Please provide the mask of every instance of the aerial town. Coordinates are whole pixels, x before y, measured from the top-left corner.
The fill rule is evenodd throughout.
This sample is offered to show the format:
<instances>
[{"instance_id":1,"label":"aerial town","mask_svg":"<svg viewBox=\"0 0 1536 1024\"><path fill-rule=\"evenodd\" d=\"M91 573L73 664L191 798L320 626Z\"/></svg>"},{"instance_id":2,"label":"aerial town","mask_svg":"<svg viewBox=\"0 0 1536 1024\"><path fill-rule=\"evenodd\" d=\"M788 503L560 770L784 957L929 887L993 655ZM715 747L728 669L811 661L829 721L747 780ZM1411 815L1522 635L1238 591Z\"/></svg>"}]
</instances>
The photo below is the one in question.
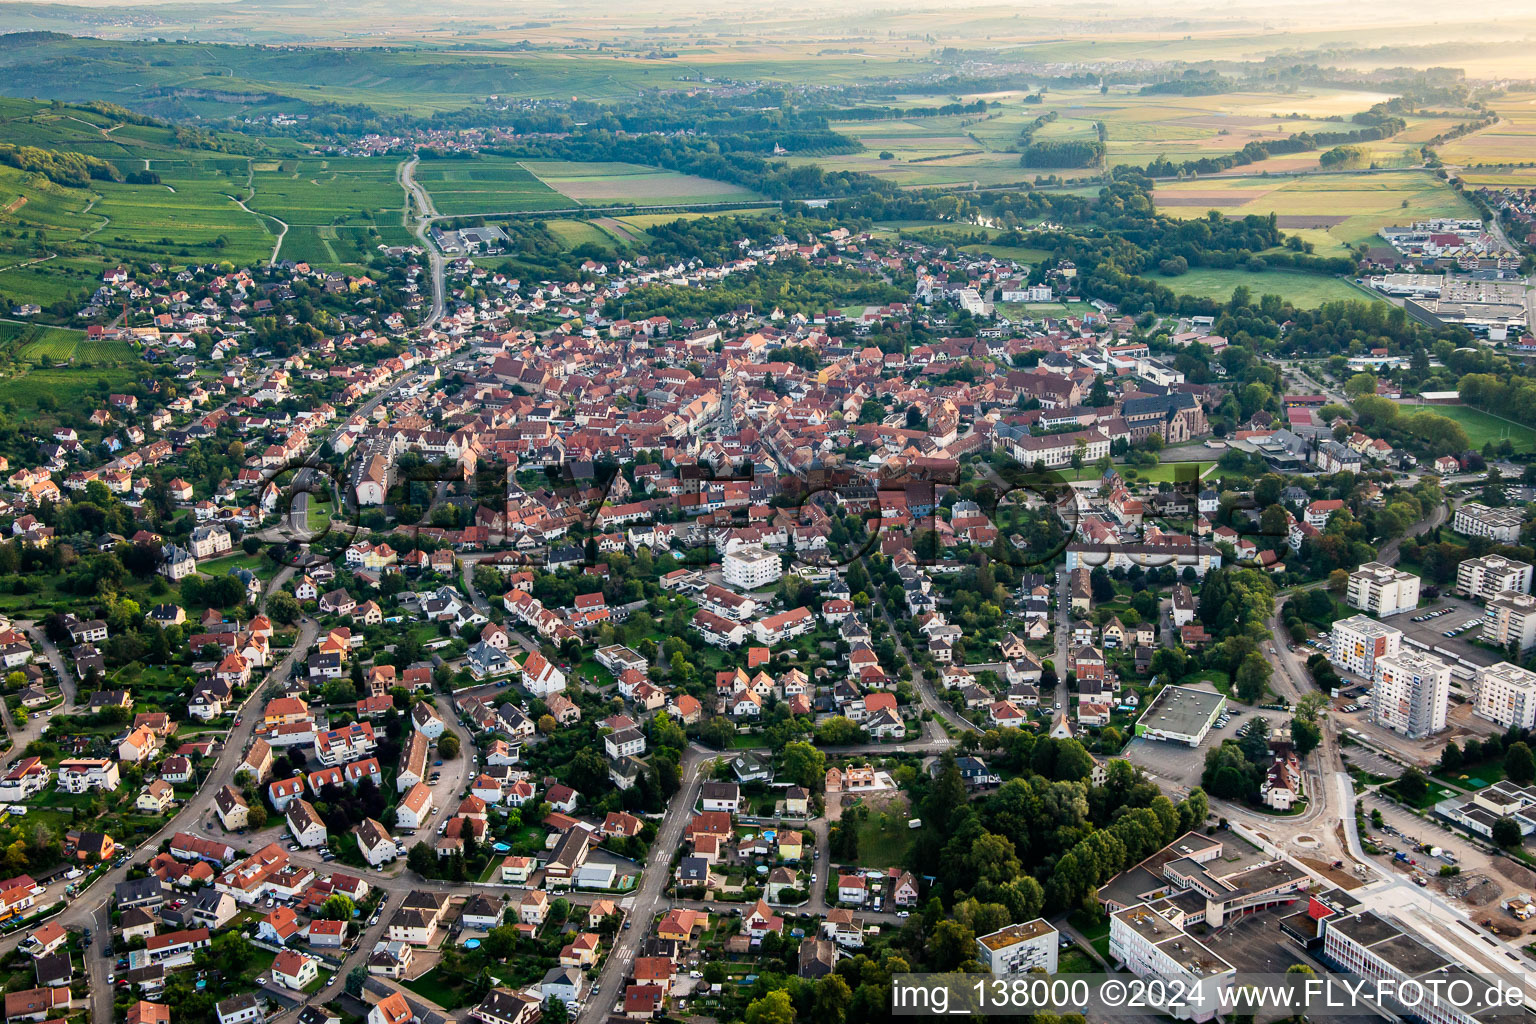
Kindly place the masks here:
<instances>
[{"instance_id":1,"label":"aerial town","mask_svg":"<svg viewBox=\"0 0 1536 1024\"><path fill-rule=\"evenodd\" d=\"M1341 28L1355 57L1278 72L1279 50L1195 59L1226 30L1217 19L1156 60L1095 53L1073 27L1068 61L1023 60L997 40L1041 41L1050 25L893 13L876 72L848 59L841 22L816 22L792 52L735 66L770 21L696 30L670 6L588 25L569 11L493 31L467 2L445 24L345 3L336 24L425 54L432 77L385 42L344 46L304 8L286 36L242 10L214 44L170 5L46 13L0 3L0 58L25 83L0 126L0 986L6 1024L611 1024L629 1021L868 1024L896 1017L899 978L1050 975L1173 981L1201 998L1106 1014L1086 1000L1036 1010L1043 1020L1251 1020L1231 994L1252 977L1511 978L1523 1015L1536 1011L1536 288L1536 68L1403 69L1368 27ZM1493 1016L1434 996L1426 1006L1362 1005L1353 1019L1482 1024ZM356 76L366 58L381 78L342 89L326 61ZM1184 21L1126 10L1160 33ZM1365 212L1343 189L1389 197Z\"/></svg>"}]
</instances>

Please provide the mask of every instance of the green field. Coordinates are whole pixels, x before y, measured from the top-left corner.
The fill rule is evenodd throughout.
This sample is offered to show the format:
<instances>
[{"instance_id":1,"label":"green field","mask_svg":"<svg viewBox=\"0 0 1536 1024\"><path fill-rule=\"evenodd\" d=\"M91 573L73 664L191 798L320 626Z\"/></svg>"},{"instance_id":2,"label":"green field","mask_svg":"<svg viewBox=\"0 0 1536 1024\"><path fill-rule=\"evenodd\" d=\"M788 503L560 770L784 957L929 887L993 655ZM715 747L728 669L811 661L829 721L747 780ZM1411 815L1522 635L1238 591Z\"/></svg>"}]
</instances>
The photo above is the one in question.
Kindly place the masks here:
<instances>
[{"instance_id":1,"label":"green field","mask_svg":"<svg viewBox=\"0 0 1536 1024\"><path fill-rule=\"evenodd\" d=\"M560 209L578 205L540 181L517 161L502 157L487 156L476 160L450 160L422 161L417 166L413 176L428 192L437 211L445 216L497 212L515 212Z\"/></svg>"},{"instance_id":2,"label":"green field","mask_svg":"<svg viewBox=\"0 0 1536 1024\"><path fill-rule=\"evenodd\" d=\"M641 206L650 205L696 204L750 200L758 198L751 190L726 182L637 164L617 162L581 162L546 160L525 160L519 165L544 184L578 205L632 204Z\"/></svg>"},{"instance_id":3,"label":"green field","mask_svg":"<svg viewBox=\"0 0 1536 1024\"><path fill-rule=\"evenodd\" d=\"M1153 198L1161 213L1177 218L1198 219L1212 209L1231 216L1276 214L1279 227L1313 242L1319 255L1342 255L1346 246L1373 242L1382 226L1440 217L1477 217L1471 205L1444 182L1425 171L1391 171L1304 177L1222 176L1159 184Z\"/></svg>"},{"instance_id":4,"label":"green field","mask_svg":"<svg viewBox=\"0 0 1536 1024\"><path fill-rule=\"evenodd\" d=\"M1475 408L1461 405L1436 405L1425 407L1403 407L1400 415L1422 412L1432 413L1452 419L1462 426L1472 447L1478 449L1490 441L1496 443L1508 438L1518 452L1536 452L1536 428L1498 417Z\"/></svg>"},{"instance_id":5,"label":"green field","mask_svg":"<svg viewBox=\"0 0 1536 1024\"><path fill-rule=\"evenodd\" d=\"M1343 279L1280 269L1257 272L1243 270L1199 267L1177 276L1150 274L1146 276L1178 293L1224 301L1230 299L1236 287L1246 286L1255 297L1266 294L1277 294L1298 308L1316 308L1327 302L1343 300L1371 301L1373 296Z\"/></svg>"}]
</instances>

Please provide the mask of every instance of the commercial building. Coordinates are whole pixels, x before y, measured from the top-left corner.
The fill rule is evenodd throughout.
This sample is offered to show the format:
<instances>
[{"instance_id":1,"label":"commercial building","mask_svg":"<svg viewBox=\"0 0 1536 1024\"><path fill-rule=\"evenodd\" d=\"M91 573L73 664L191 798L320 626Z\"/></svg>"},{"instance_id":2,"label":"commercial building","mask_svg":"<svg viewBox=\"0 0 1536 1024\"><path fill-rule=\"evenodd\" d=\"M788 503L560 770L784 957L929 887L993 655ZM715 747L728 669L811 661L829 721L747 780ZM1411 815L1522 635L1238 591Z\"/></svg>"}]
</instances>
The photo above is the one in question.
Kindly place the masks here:
<instances>
[{"instance_id":1,"label":"commercial building","mask_svg":"<svg viewBox=\"0 0 1536 1024\"><path fill-rule=\"evenodd\" d=\"M1057 930L1043 919L1038 918L1031 921L1010 925L976 939L978 960L995 975L1024 974L1037 969L1049 974L1056 974L1058 965L1059 937Z\"/></svg>"},{"instance_id":2,"label":"commercial building","mask_svg":"<svg viewBox=\"0 0 1536 1024\"><path fill-rule=\"evenodd\" d=\"M1536 831L1536 788L1520 786L1507 780L1503 780L1474 793L1469 801L1461 796L1445 800L1435 806L1436 813L1462 827L1490 839L1495 823L1506 817L1515 822L1524 836Z\"/></svg>"},{"instance_id":3,"label":"commercial building","mask_svg":"<svg viewBox=\"0 0 1536 1024\"><path fill-rule=\"evenodd\" d=\"M1110 917L1109 953L1112 959L1123 964L1138 977L1155 977L1182 989L1188 999L1182 1006L1154 1006L1179 1020L1206 1022L1231 1009L1221 1004L1221 996L1233 988L1235 981L1235 968L1196 938L1187 934L1170 919L1178 914L1171 900L1162 900L1155 905L1142 903L1114 913Z\"/></svg>"},{"instance_id":4,"label":"commercial building","mask_svg":"<svg viewBox=\"0 0 1536 1024\"><path fill-rule=\"evenodd\" d=\"M726 583L744 590L753 590L774 584L782 575L782 561L779 555L754 545L748 545L727 554L722 558L722 576Z\"/></svg>"},{"instance_id":5,"label":"commercial building","mask_svg":"<svg viewBox=\"0 0 1536 1024\"><path fill-rule=\"evenodd\" d=\"M1403 634L1400 630L1363 615L1356 615L1349 618L1335 622L1331 628L1329 659L1335 667L1369 679L1374 678L1376 659L1397 654L1401 648Z\"/></svg>"},{"instance_id":6,"label":"commercial building","mask_svg":"<svg viewBox=\"0 0 1536 1024\"><path fill-rule=\"evenodd\" d=\"M1470 502L1457 508L1452 523L1452 528L1457 532L1470 536L1485 537L1499 542L1512 544L1518 541L1521 527L1524 521L1524 510L1517 507L1491 508L1475 502Z\"/></svg>"},{"instance_id":7,"label":"commercial building","mask_svg":"<svg viewBox=\"0 0 1536 1024\"><path fill-rule=\"evenodd\" d=\"M1536 673L1506 661L1478 669L1473 682L1475 714L1505 727L1536 728Z\"/></svg>"},{"instance_id":8,"label":"commercial building","mask_svg":"<svg viewBox=\"0 0 1536 1024\"><path fill-rule=\"evenodd\" d=\"M1381 617L1385 617L1414 609L1419 602L1420 584L1419 577L1378 562L1371 562L1362 565L1349 575L1346 601L1351 607Z\"/></svg>"},{"instance_id":9,"label":"commercial building","mask_svg":"<svg viewBox=\"0 0 1536 1024\"><path fill-rule=\"evenodd\" d=\"M1380 657L1375 660L1372 718L1375 723L1416 740L1445 730L1451 672L1450 667L1438 658L1411 648L1405 648L1394 654Z\"/></svg>"},{"instance_id":10,"label":"commercial building","mask_svg":"<svg viewBox=\"0 0 1536 1024\"><path fill-rule=\"evenodd\" d=\"M1486 641L1506 649L1512 646L1522 654L1536 646L1536 597L1515 591L1504 591L1486 603L1482 638Z\"/></svg>"},{"instance_id":11,"label":"commercial building","mask_svg":"<svg viewBox=\"0 0 1536 1024\"><path fill-rule=\"evenodd\" d=\"M1180 686L1168 685L1159 692L1135 726L1135 735L1149 739L1183 743L1191 747L1197 747L1207 735L1226 704L1226 698L1219 693Z\"/></svg>"},{"instance_id":12,"label":"commercial building","mask_svg":"<svg viewBox=\"0 0 1536 1024\"><path fill-rule=\"evenodd\" d=\"M1467 597L1482 600L1488 600L1505 591L1530 594L1532 583L1532 566L1528 563L1491 554L1478 558L1466 559L1458 565L1456 590Z\"/></svg>"}]
</instances>

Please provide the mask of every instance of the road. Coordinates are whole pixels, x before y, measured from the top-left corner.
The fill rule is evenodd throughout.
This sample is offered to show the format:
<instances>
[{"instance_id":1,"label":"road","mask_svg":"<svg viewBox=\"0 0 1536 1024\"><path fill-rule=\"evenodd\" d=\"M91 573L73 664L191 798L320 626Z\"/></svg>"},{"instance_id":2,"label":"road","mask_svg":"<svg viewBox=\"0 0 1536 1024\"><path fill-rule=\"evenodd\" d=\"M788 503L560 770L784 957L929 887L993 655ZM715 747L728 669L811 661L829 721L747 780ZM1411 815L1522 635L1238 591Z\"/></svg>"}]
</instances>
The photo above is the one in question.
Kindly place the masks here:
<instances>
[{"instance_id":1,"label":"road","mask_svg":"<svg viewBox=\"0 0 1536 1024\"><path fill-rule=\"evenodd\" d=\"M431 241L429 228L432 222L439 217L428 193L414 178L414 171L419 162L419 157L414 155L400 165L399 179L408 196L405 224L415 233L429 257L433 294L431 313L421 326L428 327L436 323L445 313L445 257Z\"/></svg>"},{"instance_id":2,"label":"road","mask_svg":"<svg viewBox=\"0 0 1536 1024\"><path fill-rule=\"evenodd\" d=\"M939 698L931 682L927 679L910 652L885 603L884 596L880 593L875 600L888 631L900 655L911 668L913 685L925 710L932 712L935 718L945 722L955 729L980 733L982 729L961 715L948 704Z\"/></svg>"}]
</instances>

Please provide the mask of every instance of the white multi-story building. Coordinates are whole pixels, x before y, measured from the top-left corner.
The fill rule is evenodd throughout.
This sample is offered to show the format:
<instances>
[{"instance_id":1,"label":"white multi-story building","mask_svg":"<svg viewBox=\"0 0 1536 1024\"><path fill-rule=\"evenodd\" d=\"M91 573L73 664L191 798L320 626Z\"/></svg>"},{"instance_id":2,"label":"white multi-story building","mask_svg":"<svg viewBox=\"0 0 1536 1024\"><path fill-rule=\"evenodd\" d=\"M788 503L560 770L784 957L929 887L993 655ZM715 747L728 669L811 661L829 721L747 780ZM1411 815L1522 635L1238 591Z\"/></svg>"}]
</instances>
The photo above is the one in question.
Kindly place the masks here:
<instances>
[{"instance_id":1,"label":"white multi-story building","mask_svg":"<svg viewBox=\"0 0 1536 1024\"><path fill-rule=\"evenodd\" d=\"M1506 727L1536 728L1536 674L1517 665L1507 662L1481 667L1474 676L1475 711L1477 715Z\"/></svg>"},{"instance_id":2,"label":"white multi-story building","mask_svg":"<svg viewBox=\"0 0 1536 1024\"><path fill-rule=\"evenodd\" d=\"M1492 508L1472 501L1457 508L1451 526L1457 532L1470 536L1485 537L1499 542L1512 544L1517 542L1525 517L1523 509L1518 507Z\"/></svg>"},{"instance_id":3,"label":"white multi-story building","mask_svg":"<svg viewBox=\"0 0 1536 1024\"><path fill-rule=\"evenodd\" d=\"M1416 608L1419 600L1420 577L1377 562L1371 562L1362 565L1349 575L1346 601L1352 607L1383 618Z\"/></svg>"},{"instance_id":4,"label":"white multi-story building","mask_svg":"<svg viewBox=\"0 0 1536 1024\"><path fill-rule=\"evenodd\" d=\"M1504 591L1488 601L1485 610L1482 639L1504 649L1513 645L1522 654L1536 646L1536 597L1515 591Z\"/></svg>"},{"instance_id":5,"label":"white multi-story building","mask_svg":"<svg viewBox=\"0 0 1536 1024\"><path fill-rule=\"evenodd\" d=\"M1458 565L1456 589L1469 598L1488 600L1505 591L1530 593L1532 585L1532 566L1528 563L1491 554L1478 558L1466 559Z\"/></svg>"},{"instance_id":6,"label":"white multi-story building","mask_svg":"<svg viewBox=\"0 0 1536 1024\"><path fill-rule=\"evenodd\" d=\"M116 790L119 784L119 773L117 763L101 759L74 759L61 761L57 767L58 789L74 794L83 793L91 789Z\"/></svg>"},{"instance_id":7,"label":"white multi-story building","mask_svg":"<svg viewBox=\"0 0 1536 1024\"><path fill-rule=\"evenodd\" d=\"M1324 918L1320 924L1324 930L1321 954L1327 964L1385 992L1413 993L1411 1007L1403 1001L1383 1000L1388 1011L1403 1011L1396 1019L1413 1019L1441 1024L1475 1024L1482 1014L1474 1015L1471 1007L1461 1008L1453 1004L1455 986L1441 987L1422 983L1426 978L1451 978L1477 968L1453 960L1418 939L1408 928L1369 909L1346 916ZM1418 989L1405 984L1412 981L1421 983Z\"/></svg>"},{"instance_id":8,"label":"white multi-story building","mask_svg":"<svg viewBox=\"0 0 1536 1024\"><path fill-rule=\"evenodd\" d=\"M1374 678L1375 664L1378 659L1397 654L1401 648L1402 632L1394 627L1377 621L1365 615L1357 615L1334 623L1331 632L1329 658L1335 667L1369 679Z\"/></svg>"},{"instance_id":9,"label":"white multi-story building","mask_svg":"<svg viewBox=\"0 0 1536 1024\"><path fill-rule=\"evenodd\" d=\"M1376 658L1375 665L1372 716L1374 722L1412 739L1418 739L1445 730L1450 686L1450 667L1438 658L1411 648L1404 648L1395 654Z\"/></svg>"},{"instance_id":10,"label":"white multi-story building","mask_svg":"<svg viewBox=\"0 0 1536 1024\"><path fill-rule=\"evenodd\" d=\"M747 545L722 557L722 576L726 583L744 590L753 590L776 583L782 575L782 561L779 555L756 545Z\"/></svg>"},{"instance_id":11,"label":"white multi-story building","mask_svg":"<svg viewBox=\"0 0 1536 1024\"><path fill-rule=\"evenodd\" d=\"M1057 972L1060 940L1058 931L1043 919L1039 918L1027 922L1010 925L976 939L977 959L995 975L1024 974L1039 968L1049 975Z\"/></svg>"},{"instance_id":12,"label":"white multi-story building","mask_svg":"<svg viewBox=\"0 0 1536 1024\"><path fill-rule=\"evenodd\" d=\"M1111 915L1109 945L1111 958L1122 963L1138 977L1156 977L1181 988L1189 1001L1180 1006L1155 1006L1176 1019L1203 1022L1213 1020L1218 1013L1227 1013L1231 1006L1222 1006L1222 996L1234 989L1235 968L1198 940L1186 933L1146 903L1139 903Z\"/></svg>"}]
</instances>

